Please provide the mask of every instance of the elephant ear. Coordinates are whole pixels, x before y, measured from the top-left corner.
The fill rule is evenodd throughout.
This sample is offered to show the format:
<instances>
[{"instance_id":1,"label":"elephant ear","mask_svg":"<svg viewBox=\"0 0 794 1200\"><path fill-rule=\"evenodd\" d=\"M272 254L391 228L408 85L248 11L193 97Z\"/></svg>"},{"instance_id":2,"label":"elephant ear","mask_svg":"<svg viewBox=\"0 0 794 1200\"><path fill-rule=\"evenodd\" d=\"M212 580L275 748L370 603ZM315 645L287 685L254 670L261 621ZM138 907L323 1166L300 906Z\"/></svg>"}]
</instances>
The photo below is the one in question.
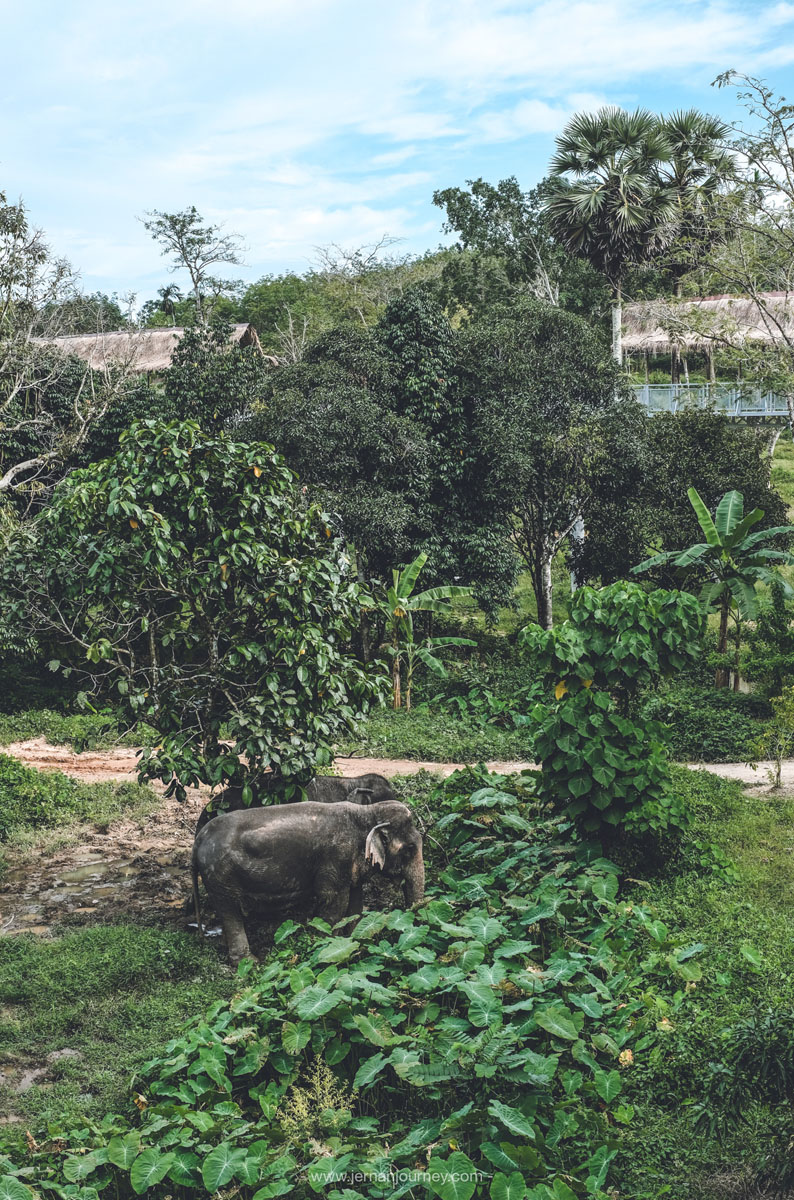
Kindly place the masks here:
<instances>
[{"instance_id":1,"label":"elephant ear","mask_svg":"<svg viewBox=\"0 0 794 1200\"><path fill-rule=\"evenodd\" d=\"M386 822L374 826L370 831L367 837L365 845L365 859L382 870L386 863L385 850L382 838L377 831L388 826L391 822Z\"/></svg>"}]
</instances>

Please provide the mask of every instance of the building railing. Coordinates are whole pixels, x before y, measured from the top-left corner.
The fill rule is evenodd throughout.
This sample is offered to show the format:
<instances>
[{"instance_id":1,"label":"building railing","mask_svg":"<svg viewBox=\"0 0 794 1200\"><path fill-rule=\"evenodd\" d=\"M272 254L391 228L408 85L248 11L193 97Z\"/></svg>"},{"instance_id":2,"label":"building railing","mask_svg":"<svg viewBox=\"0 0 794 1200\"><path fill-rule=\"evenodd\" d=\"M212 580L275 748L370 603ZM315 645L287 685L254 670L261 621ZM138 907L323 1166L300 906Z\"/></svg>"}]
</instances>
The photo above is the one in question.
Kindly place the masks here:
<instances>
[{"instance_id":1,"label":"building railing","mask_svg":"<svg viewBox=\"0 0 794 1200\"><path fill-rule=\"evenodd\" d=\"M721 383L706 384L647 384L634 386L634 391L637 398L651 413L680 411L685 408L713 408L728 415L745 418L781 417L788 418L788 406L784 395L741 386Z\"/></svg>"}]
</instances>

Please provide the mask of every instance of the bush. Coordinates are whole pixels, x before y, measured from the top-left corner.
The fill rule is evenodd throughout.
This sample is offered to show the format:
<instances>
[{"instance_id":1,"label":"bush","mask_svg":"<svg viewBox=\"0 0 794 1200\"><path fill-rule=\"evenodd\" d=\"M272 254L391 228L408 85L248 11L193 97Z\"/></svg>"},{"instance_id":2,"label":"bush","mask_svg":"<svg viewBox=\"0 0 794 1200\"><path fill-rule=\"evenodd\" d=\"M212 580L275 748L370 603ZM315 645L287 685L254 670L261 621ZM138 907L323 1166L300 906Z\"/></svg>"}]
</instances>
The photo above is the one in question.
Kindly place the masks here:
<instances>
[{"instance_id":1,"label":"bush","mask_svg":"<svg viewBox=\"0 0 794 1200\"><path fill-rule=\"evenodd\" d=\"M12 833L25 828L48 828L83 820L109 819L119 814L126 808L137 806L143 801L155 799L150 791L135 784L84 784L59 772L40 772L25 765L11 756L0 754L0 841L6 841Z\"/></svg>"},{"instance_id":2,"label":"bush","mask_svg":"<svg viewBox=\"0 0 794 1200\"><path fill-rule=\"evenodd\" d=\"M681 761L724 762L746 762L752 760L757 742L771 713L769 703L761 697L719 689L680 688L661 693L644 702L640 710L640 721L661 721L666 727L666 735L673 757Z\"/></svg>"}]
</instances>

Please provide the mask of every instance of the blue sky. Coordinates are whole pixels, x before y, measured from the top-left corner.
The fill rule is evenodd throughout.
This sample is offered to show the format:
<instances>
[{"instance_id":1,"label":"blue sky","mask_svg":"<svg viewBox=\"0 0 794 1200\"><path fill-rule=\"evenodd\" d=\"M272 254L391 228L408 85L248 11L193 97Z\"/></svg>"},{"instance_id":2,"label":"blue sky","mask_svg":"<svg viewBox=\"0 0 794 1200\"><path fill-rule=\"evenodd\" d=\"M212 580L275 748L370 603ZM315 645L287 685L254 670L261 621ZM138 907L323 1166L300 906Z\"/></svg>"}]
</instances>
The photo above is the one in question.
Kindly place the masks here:
<instances>
[{"instance_id":1,"label":"blue sky","mask_svg":"<svg viewBox=\"0 0 794 1200\"><path fill-rule=\"evenodd\" d=\"M418 252L441 243L441 215L431 201L432 191L479 176L493 181L514 173L527 188L542 177L558 131L573 111L608 103L664 110L695 106L733 118L738 112L732 92L709 87L716 73L731 68L758 75L785 91L794 65L794 3L679 0L391 0L144 0L110 3L0 0L0 190L25 201L33 221L46 230L52 247L79 268L86 290L135 291L142 302L169 278L166 264L136 218L152 207L173 212L194 203L203 215L246 238L246 277L311 266L316 247L336 242L348 248L372 242L385 233L404 239L399 249Z\"/></svg>"}]
</instances>

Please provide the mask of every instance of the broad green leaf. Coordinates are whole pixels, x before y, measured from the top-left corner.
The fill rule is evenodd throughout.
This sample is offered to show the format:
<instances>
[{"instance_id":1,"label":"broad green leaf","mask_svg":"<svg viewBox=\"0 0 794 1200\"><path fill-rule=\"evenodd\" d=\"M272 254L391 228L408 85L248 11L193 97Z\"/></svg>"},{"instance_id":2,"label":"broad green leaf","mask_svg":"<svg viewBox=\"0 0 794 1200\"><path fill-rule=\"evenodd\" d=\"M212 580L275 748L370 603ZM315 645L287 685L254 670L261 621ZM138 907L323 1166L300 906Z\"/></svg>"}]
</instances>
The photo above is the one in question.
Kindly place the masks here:
<instances>
[{"instance_id":1,"label":"broad green leaf","mask_svg":"<svg viewBox=\"0 0 794 1200\"><path fill-rule=\"evenodd\" d=\"M533 1013L534 1020L540 1027L554 1036L568 1040L575 1041L579 1036L577 1027L574 1021L573 1014L563 1004L559 1003L537 1011Z\"/></svg>"},{"instance_id":2,"label":"broad green leaf","mask_svg":"<svg viewBox=\"0 0 794 1200\"><path fill-rule=\"evenodd\" d=\"M174 1153L162 1154L158 1148L149 1148L141 1153L134 1161L130 1173L130 1184L137 1195L144 1195L146 1191L162 1181L168 1173L174 1161Z\"/></svg>"},{"instance_id":3,"label":"broad green leaf","mask_svg":"<svg viewBox=\"0 0 794 1200\"><path fill-rule=\"evenodd\" d=\"M432 1157L427 1168L426 1181L431 1190L443 1200L470 1200L477 1187L479 1174L470 1159L460 1151L452 1153L446 1161Z\"/></svg>"},{"instance_id":4,"label":"broad green leaf","mask_svg":"<svg viewBox=\"0 0 794 1200\"><path fill-rule=\"evenodd\" d=\"M601 1099L608 1103L615 1099L619 1094L622 1088L622 1081L619 1072L614 1069L608 1073L602 1070L595 1072L594 1079L596 1090Z\"/></svg>"},{"instance_id":5,"label":"broad green leaf","mask_svg":"<svg viewBox=\"0 0 794 1200\"><path fill-rule=\"evenodd\" d=\"M758 950L750 944L745 942L740 945L740 952L744 958L754 966L761 966L762 959Z\"/></svg>"},{"instance_id":6,"label":"broad green leaf","mask_svg":"<svg viewBox=\"0 0 794 1200\"><path fill-rule=\"evenodd\" d=\"M508 1176L501 1172L496 1175L492 1181L489 1193L491 1200L523 1200L526 1194L527 1188L522 1175L517 1171Z\"/></svg>"},{"instance_id":7,"label":"broad green leaf","mask_svg":"<svg viewBox=\"0 0 794 1200\"><path fill-rule=\"evenodd\" d=\"M357 1027L367 1040L374 1045L382 1047L393 1044L395 1037L393 1029L384 1018L376 1016L372 1017L361 1013L354 1013L353 1019Z\"/></svg>"},{"instance_id":8,"label":"broad green leaf","mask_svg":"<svg viewBox=\"0 0 794 1200\"><path fill-rule=\"evenodd\" d=\"M298 994L293 1005L300 1018L304 1020L315 1020L331 1011L343 998L340 993L327 991L317 986L307 988Z\"/></svg>"},{"instance_id":9,"label":"broad green leaf","mask_svg":"<svg viewBox=\"0 0 794 1200\"><path fill-rule=\"evenodd\" d=\"M592 890L597 899L604 901L614 901L618 891L618 880L616 875L611 874L597 878L593 881Z\"/></svg>"},{"instance_id":10,"label":"broad green leaf","mask_svg":"<svg viewBox=\"0 0 794 1200\"><path fill-rule=\"evenodd\" d=\"M338 963L346 961L359 948L359 944L354 938L340 937L333 937L325 944L316 955L316 961L322 963Z\"/></svg>"},{"instance_id":11,"label":"broad green leaf","mask_svg":"<svg viewBox=\"0 0 794 1200\"><path fill-rule=\"evenodd\" d=\"M0 1200L33 1200L34 1194L31 1189L26 1186L13 1176L5 1175L0 1178Z\"/></svg>"},{"instance_id":12,"label":"broad green leaf","mask_svg":"<svg viewBox=\"0 0 794 1200\"><path fill-rule=\"evenodd\" d=\"M702 530L708 544L715 547L720 546L721 542L720 536L707 507L694 487L689 487L687 494L697 517Z\"/></svg>"},{"instance_id":13,"label":"broad green leaf","mask_svg":"<svg viewBox=\"0 0 794 1200\"><path fill-rule=\"evenodd\" d=\"M230 1181L238 1170L242 1168L246 1158L246 1151L242 1149L233 1147L230 1143L224 1142L219 1145L208 1154L204 1161L202 1168L202 1180L208 1191L213 1192Z\"/></svg>"},{"instance_id":14,"label":"broad green leaf","mask_svg":"<svg viewBox=\"0 0 794 1200\"><path fill-rule=\"evenodd\" d=\"M311 1035L311 1026L305 1023L296 1024L292 1022L285 1022L282 1031L282 1044L286 1052L293 1056L298 1054L309 1042Z\"/></svg>"},{"instance_id":15,"label":"broad green leaf","mask_svg":"<svg viewBox=\"0 0 794 1200\"><path fill-rule=\"evenodd\" d=\"M108 1144L108 1162L128 1171L140 1150L140 1134L137 1130L123 1136L114 1136Z\"/></svg>"},{"instance_id":16,"label":"broad green leaf","mask_svg":"<svg viewBox=\"0 0 794 1200\"><path fill-rule=\"evenodd\" d=\"M510 1132L526 1138L531 1141L535 1140L535 1128L532 1120L517 1109L502 1103L496 1100L492 1100L489 1105L488 1113L502 1123Z\"/></svg>"},{"instance_id":17,"label":"broad green leaf","mask_svg":"<svg viewBox=\"0 0 794 1200\"><path fill-rule=\"evenodd\" d=\"M718 503L715 514L715 525L723 543L743 518L744 512L743 495L734 489L726 493Z\"/></svg>"},{"instance_id":18,"label":"broad green leaf","mask_svg":"<svg viewBox=\"0 0 794 1200\"><path fill-rule=\"evenodd\" d=\"M179 1148L173 1152L174 1160L168 1172L168 1178L173 1182L181 1186L195 1188L200 1180L200 1159L196 1154L183 1148Z\"/></svg>"},{"instance_id":19,"label":"broad green leaf","mask_svg":"<svg viewBox=\"0 0 794 1200\"><path fill-rule=\"evenodd\" d=\"M357 1089L367 1085L371 1084L387 1065L389 1060L382 1053L377 1053L363 1062L359 1067L354 1079L353 1086Z\"/></svg>"}]
</instances>

